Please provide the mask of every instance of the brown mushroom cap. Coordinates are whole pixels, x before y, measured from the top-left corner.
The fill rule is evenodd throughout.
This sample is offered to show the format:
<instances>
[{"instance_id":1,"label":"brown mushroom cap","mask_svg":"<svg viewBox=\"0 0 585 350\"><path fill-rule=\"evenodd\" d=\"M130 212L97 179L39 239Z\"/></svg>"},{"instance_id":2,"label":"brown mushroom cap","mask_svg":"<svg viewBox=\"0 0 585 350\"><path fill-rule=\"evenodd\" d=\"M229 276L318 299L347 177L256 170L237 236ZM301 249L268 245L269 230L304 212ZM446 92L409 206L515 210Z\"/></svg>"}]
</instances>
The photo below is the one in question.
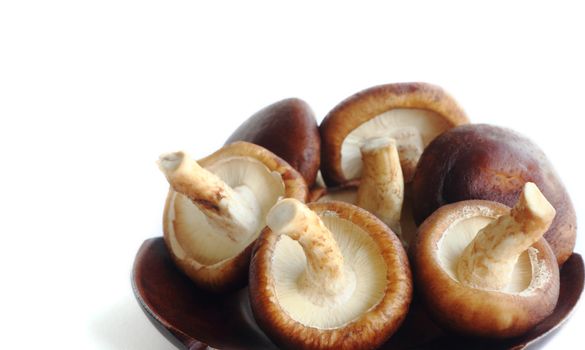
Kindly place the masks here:
<instances>
[{"instance_id":1,"label":"brown mushroom cap","mask_svg":"<svg viewBox=\"0 0 585 350\"><path fill-rule=\"evenodd\" d=\"M313 186L320 164L320 137L316 120L313 112L306 102L297 98L289 98L270 105L257 112L249 118L239 127L233 133L225 143L228 144L237 141L247 141L261 146L271 151L286 161L302 175L309 186Z\"/></svg>"},{"instance_id":2,"label":"brown mushroom cap","mask_svg":"<svg viewBox=\"0 0 585 350\"><path fill-rule=\"evenodd\" d=\"M472 288L458 282L453 265L463 250L479 230L498 217L509 213L510 208L500 203L478 200L469 200L443 206L434 213L420 226L418 235L411 251L415 284L431 315L437 323L446 329L465 335L495 338L507 338L521 335L549 315L555 308L559 292L559 273L554 254L545 240L541 239L520 256L516 265L511 283L505 291L497 291Z\"/></svg>"},{"instance_id":3,"label":"brown mushroom cap","mask_svg":"<svg viewBox=\"0 0 585 350\"><path fill-rule=\"evenodd\" d=\"M379 346L395 332L405 317L412 297L412 286L410 270L406 255L397 237L378 219L366 211L355 206L339 202L309 203L309 208L318 214L331 231L344 254L344 245L338 242L356 240L365 245L358 247L349 245L351 251L358 251L363 259L373 252L377 252L372 258L382 263L374 263L367 260L361 263L367 271L377 271L374 276L367 276L367 273L356 274L356 290L362 290L361 294L352 295L348 302L358 300L366 309L348 319L343 314L344 303L335 306L328 312L326 308L314 306L307 306L310 302L306 301L296 308L280 305L286 299L291 300L290 296L279 292L283 285L281 279L291 279L290 271L301 261L281 252L295 250L293 241L286 236L273 234L269 227L265 228L259 237L253 253L250 269L250 293L252 310L259 325L279 347L291 349L371 349ZM336 225L352 227L349 233L336 232ZM380 287L379 296L365 295L363 291L376 290ZM275 273L275 268L287 268L287 273ZM298 320L306 315L314 321ZM326 320L328 326L319 325L319 320ZM346 261L351 261L353 257L344 255ZM380 279L385 279L384 283L380 284ZM380 278L372 278L380 274ZM364 299L370 300L364 304Z\"/></svg>"},{"instance_id":4,"label":"brown mushroom cap","mask_svg":"<svg viewBox=\"0 0 585 350\"><path fill-rule=\"evenodd\" d=\"M392 136L392 129L405 127L414 128L419 132L424 147L441 133L457 125L468 123L468 118L456 102L439 87L424 83L399 83L376 86L362 91L339 103L325 118L320 127L322 146L322 172L327 185L334 186L358 178L361 170L361 162L359 147L363 139L371 137ZM398 142L402 168L408 183L416 165L404 155L409 151Z\"/></svg>"},{"instance_id":5,"label":"brown mushroom cap","mask_svg":"<svg viewBox=\"0 0 585 350\"><path fill-rule=\"evenodd\" d=\"M569 196L546 156L532 141L512 130L496 126L481 124L472 124L457 127L446 132L438 137L426 148L421 157L412 183L414 220L419 224L438 208L448 203L471 199L481 199L495 201L511 206L515 203L525 182L534 182L540 189L556 210L557 214L550 228L544 236L555 253L559 266L568 259L574 248L576 237L576 215Z\"/></svg>"},{"instance_id":6,"label":"brown mushroom cap","mask_svg":"<svg viewBox=\"0 0 585 350\"><path fill-rule=\"evenodd\" d=\"M246 285L250 256L253 244L260 231L242 242L234 242L218 235L207 225L204 214L185 196L170 188L163 215L163 228L165 241L170 253L177 266L199 286L212 291L221 292L232 290ZM198 161L199 165L214 173L231 186L238 186L238 177L254 174L262 173L265 178L256 185L263 188L261 210L261 216L281 197L294 198L304 202L308 194L306 183L300 174L284 161L264 148L247 142L235 142ZM230 168L243 172L234 179L229 179ZM272 193L265 188L271 186L280 186L282 190ZM247 169L238 169L248 163L252 166ZM258 219L264 221L263 217Z\"/></svg>"}]
</instances>

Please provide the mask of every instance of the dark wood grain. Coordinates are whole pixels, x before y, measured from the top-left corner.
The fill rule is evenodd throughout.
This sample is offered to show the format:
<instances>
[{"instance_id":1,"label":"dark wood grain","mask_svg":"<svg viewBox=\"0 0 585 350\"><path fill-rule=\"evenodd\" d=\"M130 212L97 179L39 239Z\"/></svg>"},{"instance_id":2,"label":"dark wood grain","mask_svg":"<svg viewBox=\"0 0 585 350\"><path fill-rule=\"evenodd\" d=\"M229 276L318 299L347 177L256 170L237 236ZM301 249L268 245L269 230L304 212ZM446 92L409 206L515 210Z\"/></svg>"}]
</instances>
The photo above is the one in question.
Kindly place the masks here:
<instances>
[{"instance_id":1,"label":"dark wood grain","mask_svg":"<svg viewBox=\"0 0 585 350\"><path fill-rule=\"evenodd\" d=\"M250 349L277 349L258 327L253 318L250 307L247 288L229 294L213 295L200 290L174 266L162 238L153 238L144 242L137 254L134 265L132 279L133 290L140 305L150 320L165 337L179 348L192 350L213 348L229 350ZM561 271L561 287L559 301L554 313L527 334L519 338L496 342L483 339L467 339L445 333L428 317L424 309L415 299L404 323L397 333L384 345L381 349L483 349L487 350L504 349L522 349L530 345L534 345L550 334L569 317L583 290L584 278L583 258L578 254L573 254L567 261Z\"/></svg>"}]
</instances>

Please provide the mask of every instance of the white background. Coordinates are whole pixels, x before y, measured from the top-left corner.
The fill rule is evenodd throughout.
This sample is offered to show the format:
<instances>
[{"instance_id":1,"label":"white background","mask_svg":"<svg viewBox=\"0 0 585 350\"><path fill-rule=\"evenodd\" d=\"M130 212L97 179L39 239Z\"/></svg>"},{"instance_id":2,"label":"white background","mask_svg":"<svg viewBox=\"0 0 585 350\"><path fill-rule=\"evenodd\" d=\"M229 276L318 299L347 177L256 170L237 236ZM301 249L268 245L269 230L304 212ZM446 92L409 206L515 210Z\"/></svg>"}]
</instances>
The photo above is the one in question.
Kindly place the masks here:
<instances>
[{"instance_id":1,"label":"white background","mask_svg":"<svg viewBox=\"0 0 585 350\"><path fill-rule=\"evenodd\" d=\"M585 218L582 123L585 97L585 22L583 9L556 1L546 4L534 2L487 2L483 5L442 1L379 5L363 1L352 4L333 2L213 2L203 6L190 1L3 1L0 5L0 281L0 349L11 349L35 346L58 349L169 349L173 348L149 323L135 301L130 288L130 271L135 253L144 239L161 235L161 216L167 185L154 163L160 153L184 148L201 158L218 148L239 124L260 108L283 98L297 96L310 103L319 120L340 100L360 90L376 84L405 81L424 81L441 85L457 99L474 122L486 122L513 127L536 141L552 160L570 192L581 221ZM550 348L573 348L582 337L585 308L581 307L570 321L549 343ZM585 254L584 236L579 236L576 250Z\"/></svg>"}]
</instances>

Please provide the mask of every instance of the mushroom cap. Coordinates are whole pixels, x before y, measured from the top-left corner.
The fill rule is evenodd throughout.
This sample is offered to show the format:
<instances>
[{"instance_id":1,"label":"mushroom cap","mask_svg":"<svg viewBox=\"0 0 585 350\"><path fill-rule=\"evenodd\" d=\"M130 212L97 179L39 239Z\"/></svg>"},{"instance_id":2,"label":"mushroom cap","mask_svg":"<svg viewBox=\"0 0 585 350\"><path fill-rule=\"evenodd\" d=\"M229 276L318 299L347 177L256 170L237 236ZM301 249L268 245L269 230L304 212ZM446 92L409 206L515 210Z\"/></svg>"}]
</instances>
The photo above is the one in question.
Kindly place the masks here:
<instances>
[{"instance_id":1,"label":"mushroom cap","mask_svg":"<svg viewBox=\"0 0 585 350\"><path fill-rule=\"evenodd\" d=\"M269 150L286 161L302 175L309 186L314 184L320 164L321 142L317 122L310 106L303 100L296 98L288 98L272 104L260 110L250 117L239 127L233 132L226 142L228 144L237 141L247 141L261 146Z\"/></svg>"},{"instance_id":2,"label":"mushroom cap","mask_svg":"<svg viewBox=\"0 0 585 350\"><path fill-rule=\"evenodd\" d=\"M410 250L417 289L434 320L444 328L464 335L494 338L507 338L521 335L548 316L555 308L559 293L559 271L554 254L545 240L541 239L520 256L512 274L512 281L505 291L486 290L469 287L459 282L454 271L458 258L480 229L496 218L509 213L509 207L495 202L479 200L469 200L442 206L421 225L415 243Z\"/></svg>"},{"instance_id":3,"label":"mushroom cap","mask_svg":"<svg viewBox=\"0 0 585 350\"><path fill-rule=\"evenodd\" d=\"M419 224L438 208L448 203L471 199L481 199L494 201L513 206L526 182L534 182L554 207L557 214L549 229L544 236L554 251L560 266L571 255L575 245L576 235L576 214L568 194L550 162L540 148L527 138L510 129L484 124L471 124L457 127L446 132L438 137L426 148L421 157L412 183L414 220Z\"/></svg>"},{"instance_id":4,"label":"mushroom cap","mask_svg":"<svg viewBox=\"0 0 585 350\"><path fill-rule=\"evenodd\" d=\"M373 137L390 136L399 137L392 130L414 128L419 132L424 147L439 134L457 125L468 123L468 119L463 111L452 98L439 87L424 83L399 83L376 86L362 91L339 103L325 118L320 127L322 146L322 165L321 170L326 183L332 187L360 177L361 171L361 162L360 147L364 140ZM414 172L417 159L408 156L409 149L402 144L398 137L398 148L405 180L408 182Z\"/></svg>"},{"instance_id":5,"label":"mushroom cap","mask_svg":"<svg viewBox=\"0 0 585 350\"><path fill-rule=\"evenodd\" d=\"M338 202L310 203L309 208L317 213L334 236L348 266L354 269L356 281L356 289L349 299L339 305L317 306L302 298L291 285L307 265L300 245L286 236L273 234L267 226L259 237L253 253L250 268L250 294L252 310L259 325L279 347L293 349L370 349L379 346L395 332L406 316L412 296L412 282L408 260L399 240L381 221L367 211L349 204Z\"/></svg>"},{"instance_id":6,"label":"mushroom cap","mask_svg":"<svg viewBox=\"0 0 585 350\"><path fill-rule=\"evenodd\" d=\"M261 210L261 216L258 223L258 233L241 242L236 242L215 233L213 228L207 223L205 216L188 198L170 188L165 205L163 217L163 231L166 244L176 265L183 271L200 287L217 292L233 290L246 284L250 256L253 244L264 225L265 214L279 198L288 197L304 201L308 194L308 189L301 175L283 160L262 147L246 142L235 142L198 161L201 166L214 173L232 187L240 185L248 186L255 195Z\"/></svg>"}]
</instances>

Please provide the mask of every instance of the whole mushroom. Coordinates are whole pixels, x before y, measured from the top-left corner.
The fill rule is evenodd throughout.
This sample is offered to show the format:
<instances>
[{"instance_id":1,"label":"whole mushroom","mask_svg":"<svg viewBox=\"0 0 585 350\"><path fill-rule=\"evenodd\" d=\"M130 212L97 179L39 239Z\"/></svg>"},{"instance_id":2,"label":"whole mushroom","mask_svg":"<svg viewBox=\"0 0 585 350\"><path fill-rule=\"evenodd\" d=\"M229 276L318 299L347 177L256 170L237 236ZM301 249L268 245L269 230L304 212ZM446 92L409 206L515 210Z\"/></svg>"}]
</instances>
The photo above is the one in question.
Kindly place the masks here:
<instances>
[{"instance_id":1,"label":"whole mushroom","mask_svg":"<svg viewBox=\"0 0 585 350\"><path fill-rule=\"evenodd\" d=\"M339 104L325 118L320 127L322 142L322 173L329 186L342 186L338 189L329 189L322 194L321 200L341 200L355 204L373 213L393 229L401 238L406 246L416 231L410 212L410 195L407 185L411 181L420 156L425 148L436 136L449 129L468 122L466 115L451 97L438 87L423 83L400 83L377 86L355 94ZM318 193L311 197L317 199Z\"/></svg>"},{"instance_id":2,"label":"whole mushroom","mask_svg":"<svg viewBox=\"0 0 585 350\"><path fill-rule=\"evenodd\" d=\"M303 204L295 199L284 199L274 206L267 215L267 227L259 238L253 254L250 269L250 294L252 310L259 325L279 347L290 349L371 349L379 346L395 332L405 317L412 297L412 285L409 264L404 250L396 236L377 218L364 210L349 204L339 202Z\"/></svg>"},{"instance_id":3,"label":"whole mushroom","mask_svg":"<svg viewBox=\"0 0 585 350\"><path fill-rule=\"evenodd\" d=\"M526 183L516 205L511 209L500 203L481 200L469 200L443 206L433 213L420 227L415 243L412 248L413 270L417 289L434 319L444 328L465 335L495 338L507 338L522 335L552 313L556 305L559 293L559 272L555 257L546 240L541 238L553 221L555 210L534 183Z\"/></svg>"},{"instance_id":4,"label":"whole mushroom","mask_svg":"<svg viewBox=\"0 0 585 350\"><path fill-rule=\"evenodd\" d=\"M568 193L542 150L527 138L509 129L485 124L462 125L450 130L435 139L425 150L421 157L412 183L413 213L415 221L419 224L440 207L446 204L469 199L481 199L495 201L511 206L516 202L525 182L534 182L556 209L557 214L550 228L544 236L555 253L559 265L563 264L572 253L576 238L576 215Z\"/></svg>"},{"instance_id":5,"label":"whole mushroom","mask_svg":"<svg viewBox=\"0 0 585 350\"><path fill-rule=\"evenodd\" d=\"M182 270L199 286L208 290L222 292L243 286L247 281L247 274L252 246L265 224L266 213L281 197L290 197L304 201L308 192L306 184L300 174L284 161L262 147L246 142L236 142L224 147L206 158L196 161L184 152L178 152L161 155L159 165L170 185L164 212L163 228L165 241L172 257L177 265Z\"/></svg>"}]
</instances>

